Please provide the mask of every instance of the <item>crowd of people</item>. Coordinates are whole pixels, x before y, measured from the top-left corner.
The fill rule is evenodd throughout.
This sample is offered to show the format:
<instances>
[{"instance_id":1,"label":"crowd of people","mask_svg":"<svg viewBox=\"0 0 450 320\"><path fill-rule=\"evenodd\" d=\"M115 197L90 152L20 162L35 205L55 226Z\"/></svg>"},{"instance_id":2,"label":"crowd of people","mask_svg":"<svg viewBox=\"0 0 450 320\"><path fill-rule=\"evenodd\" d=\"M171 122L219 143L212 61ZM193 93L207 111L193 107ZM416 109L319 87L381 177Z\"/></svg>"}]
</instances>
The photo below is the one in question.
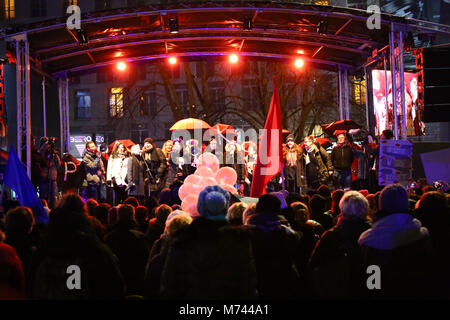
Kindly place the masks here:
<instances>
[{"instance_id":1,"label":"crowd of people","mask_svg":"<svg viewBox=\"0 0 450 320\"><path fill-rule=\"evenodd\" d=\"M41 199L46 201L52 209L57 198L67 192L79 192L85 200L92 198L98 201L120 204L127 196L134 196L141 201L152 194L157 194L165 188L172 188L181 185L185 178L196 171L198 158L205 152L214 154L221 167L226 166L233 168L237 176L235 187L241 195L249 196L254 172L258 157L257 144L250 141L239 143L234 139L224 141L213 136L205 146L194 139L184 141L180 138L166 141L160 149L151 138L145 138L142 147L138 144L128 147L117 140L109 153L101 152L95 142L91 141L86 142L85 150L80 160L67 153L60 158L53 138L42 137L37 148L34 137L31 146L31 180ZM377 181L377 160L379 149L376 144L366 144L359 145L353 142L352 136L345 132L337 133L337 145L329 152L312 136L307 136L301 144L296 143L293 135L288 135L283 146L283 174L279 174L267 184L267 192L280 191L283 187L290 192L305 193L316 190L322 183L334 189L369 189L372 193L380 190ZM392 139L392 131L386 129L380 139Z\"/></svg>"},{"instance_id":2,"label":"crowd of people","mask_svg":"<svg viewBox=\"0 0 450 320\"><path fill-rule=\"evenodd\" d=\"M346 137L338 135L338 144L330 155L310 137L306 137L303 149L289 136L284 147L285 173L288 190L272 190L252 201L237 197L219 186L208 186L201 191L197 203L198 217L182 211L178 191L184 177L195 171L195 162L174 162L169 153L180 149L191 155L201 153L201 147L193 141L184 143L179 138L159 149L150 138L145 139L143 147L133 146L130 153L124 145L116 143L107 161L93 142L88 142L82 162L67 154L60 160L48 139L41 141L40 151L34 148L34 158L40 167L33 170L37 190L48 190L53 197L48 203L43 199L49 218L49 225L35 224L34 212L13 200L3 200L0 224L0 299L229 299L450 299L450 195L421 179L408 189L397 184L372 192L366 189L354 188L348 166L357 157ZM231 162L238 175L237 183L245 185L250 179L247 163L256 161L252 150L243 150L236 144L224 150L235 158L245 157L242 173L238 169L239 162ZM67 286L70 266L77 266L81 271L80 286L74 289ZM379 288L369 287L370 265L380 269ZM206 150L221 157L215 145L212 139ZM35 175L39 170L46 171L48 175ZM57 197L55 186L64 194ZM328 183L334 175L336 185ZM272 182L278 184L278 176Z\"/></svg>"},{"instance_id":3,"label":"crowd of people","mask_svg":"<svg viewBox=\"0 0 450 320\"><path fill-rule=\"evenodd\" d=\"M256 203L241 202L219 186L209 186L201 191L197 205L199 216L192 216L182 211L176 199L167 195L170 189L140 202L136 197L128 197L118 206L98 202L92 198L86 201L76 193L66 193L49 212L49 225L35 224L33 211L12 200L4 201L3 208L6 214L1 221L0 244L0 299L202 299L270 299L450 299L450 196L427 185L408 192L402 185L390 185L375 194L369 194L367 190L332 190L322 184L318 189L308 194L275 192L261 195ZM79 289L68 287L68 266L77 266L81 272ZM367 271L370 266L379 266L380 287L373 290L367 284L371 273Z\"/></svg>"}]
</instances>

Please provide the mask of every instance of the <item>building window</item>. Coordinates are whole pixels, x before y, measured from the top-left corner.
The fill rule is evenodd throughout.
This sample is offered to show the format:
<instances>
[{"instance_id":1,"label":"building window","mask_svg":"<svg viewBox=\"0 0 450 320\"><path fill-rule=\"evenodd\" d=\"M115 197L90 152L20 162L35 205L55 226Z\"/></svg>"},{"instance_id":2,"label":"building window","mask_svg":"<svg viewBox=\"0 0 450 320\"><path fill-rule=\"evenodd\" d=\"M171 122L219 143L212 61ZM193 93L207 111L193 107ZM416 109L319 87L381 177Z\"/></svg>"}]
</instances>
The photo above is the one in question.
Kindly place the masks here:
<instances>
[{"instance_id":1,"label":"building window","mask_svg":"<svg viewBox=\"0 0 450 320\"><path fill-rule=\"evenodd\" d=\"M257 85L248 80L243 80L242 85L243 99L244 97L244 103L251 105L249 106L255 105L258 101L258 89Z\"/></svg>"},{"instance_id":2,"label":"building window","mask_svg":"<svg viewBox=\"0 0 450 320\"><path fill-rule=\"evenodd\" d=\"M214 111L217 111L222 110L225 106L225 91L224 84L222 83L212 83L214 84L210 84L210 87L209 92L212 103L212 104Z\"/></svg>"},{"instance_id":3,"label":"building window","mask_svg":"<svg viewBox=\"0 0 450 320\"><path fill-rule=\"evenodd\" d=\"M2 9L3 7L2 14L2 18L7 19L14 19L15 17L15 0L3 0L2 3Z\"/></svg>"},{"instance_id":4,"label":"building window","mask_svg":"<svg viewBox=\"0 0 450 320\"><path fill-rule=\"evenodd\" d=\"M76 91L76 118L79 119L91 119L91 100L90 91L88 90L78 90L80 91Z\"/></svg>"},{"instance_id":5,"label":"building window","mask_svg":"<svg viewBox=\"0 0 450 320\"><path fill-rule=\"evenodd\" d=\"M121 87L115 87L117 88L112 88L110 89L109 100L109 113L110 117L116 118L120 118L123 117L124 111L124 95L123 88Z\"/></svg>"},{"instance_id":6,"label":"building window","mask_svg":"<svg viewBox=\"0 0 450 320\"><path fill-rule=\"evenodd\" d=\"M146 91L143 96L142 98L143 100L142 107L140 111L140 116L149 115L154 116L157 112L157 103L156 92L152 91Z\"/></svg>"}]
</instances>

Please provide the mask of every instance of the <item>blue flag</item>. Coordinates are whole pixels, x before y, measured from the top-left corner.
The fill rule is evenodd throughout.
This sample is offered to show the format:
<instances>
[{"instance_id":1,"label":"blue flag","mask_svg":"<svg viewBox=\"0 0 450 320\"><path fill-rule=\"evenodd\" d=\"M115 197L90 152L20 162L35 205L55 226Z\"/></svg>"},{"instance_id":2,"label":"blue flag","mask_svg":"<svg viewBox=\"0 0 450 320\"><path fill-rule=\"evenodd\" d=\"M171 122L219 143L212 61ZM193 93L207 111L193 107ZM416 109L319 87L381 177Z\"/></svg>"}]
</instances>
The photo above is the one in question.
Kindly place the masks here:
<instances>
[{"instance_id":1,"label":"blue flag","mask_svg":"<svg viewBox=\"0 0 450 320\"><path fill-rule=\"evenodd\" d=\"M41 202L38 197L35 189L30 180L22 163L18 157L12 144L10 147L8 160L4 176L4 184L14 191L17 194L20 205L28 207L32 209L36 223L48 224L48 216Z\"/></svg>"}]
</instances>

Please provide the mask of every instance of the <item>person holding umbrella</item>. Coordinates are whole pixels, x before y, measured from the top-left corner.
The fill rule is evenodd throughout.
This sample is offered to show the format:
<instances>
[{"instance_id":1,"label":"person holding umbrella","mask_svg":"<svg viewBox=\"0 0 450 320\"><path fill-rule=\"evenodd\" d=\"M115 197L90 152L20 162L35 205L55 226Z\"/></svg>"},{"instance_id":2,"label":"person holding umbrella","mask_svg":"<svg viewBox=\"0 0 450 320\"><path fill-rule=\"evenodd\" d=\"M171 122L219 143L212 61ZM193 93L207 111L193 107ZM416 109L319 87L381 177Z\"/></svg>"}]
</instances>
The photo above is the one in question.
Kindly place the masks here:
<instances>
[{"instance_id":1,"label":"person holding umbrella","mask_svg":"<svg viewBox=\"0 0 450 320\"><path fill-rule=\"evenodd\" d=\"M352 179L352 175L351 168L354 158L354 152L352 147L344 130L337 132L337 145L333 149L331 153L331 162L334 168L333 178L336 189L347 189L351 187Z\"/></svg>"}]
</instances>

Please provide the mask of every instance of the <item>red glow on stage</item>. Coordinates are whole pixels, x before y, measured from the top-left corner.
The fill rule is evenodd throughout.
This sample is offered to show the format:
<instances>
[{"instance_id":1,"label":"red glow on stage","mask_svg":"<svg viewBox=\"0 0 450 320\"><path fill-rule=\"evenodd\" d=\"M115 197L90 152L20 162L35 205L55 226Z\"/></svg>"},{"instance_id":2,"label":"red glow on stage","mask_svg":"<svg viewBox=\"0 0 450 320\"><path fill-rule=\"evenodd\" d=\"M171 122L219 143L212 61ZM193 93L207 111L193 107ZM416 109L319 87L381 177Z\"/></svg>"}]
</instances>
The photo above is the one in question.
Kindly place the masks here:
<instances>
[{"instance_id":1,"label":"red glow on stage","mask_svg":"<svg viewBox=\"0 0 450 320\"><path fill-rule=\"evenodd\" d=\"M303 54L301 55L305 54L304 50L297 50L297 54Z\"/></svg>"},{"instance_id":2,"label":"red glow on stage","mask_svg":"<svg viewBox=\"0 0 450 320\"><path fill-rule=\"evenodd\" d=\"M170 57L168 60L169 64L173 65L177 63L177 58L173 57Z\"/></svg>"},{"instance_id":3,"label":"red glow on stage","mask_svg":"<svg viewBox=\"0 0 450 320\"><path fill-rule=\"evenodd\" d=\"M304 60L302 59L296 59L294 63L297 68L302 68L304 65Z\"/></svg>"},{"instance_id":4,"label":"red glow on stage","mask_svg":"<svg viewBox=\"0 0 450 320\"><path fill-rule=\"evenodd\" d=\"M231 54L229 57L229 62L233 64L238 62L239 59L238 55L234 54Z\"/></svg>"},{"instance_id":5,"label":"red glow on stage","mask_svg":"<svg viewBox=\"0 0 450 320\"><path fill-rule=\"evenodd\" d=\"M125 71L127 67L125 63L123 62L118 62L117 65L117 69L120 71Z\"/></svg>"}]
</instances>

